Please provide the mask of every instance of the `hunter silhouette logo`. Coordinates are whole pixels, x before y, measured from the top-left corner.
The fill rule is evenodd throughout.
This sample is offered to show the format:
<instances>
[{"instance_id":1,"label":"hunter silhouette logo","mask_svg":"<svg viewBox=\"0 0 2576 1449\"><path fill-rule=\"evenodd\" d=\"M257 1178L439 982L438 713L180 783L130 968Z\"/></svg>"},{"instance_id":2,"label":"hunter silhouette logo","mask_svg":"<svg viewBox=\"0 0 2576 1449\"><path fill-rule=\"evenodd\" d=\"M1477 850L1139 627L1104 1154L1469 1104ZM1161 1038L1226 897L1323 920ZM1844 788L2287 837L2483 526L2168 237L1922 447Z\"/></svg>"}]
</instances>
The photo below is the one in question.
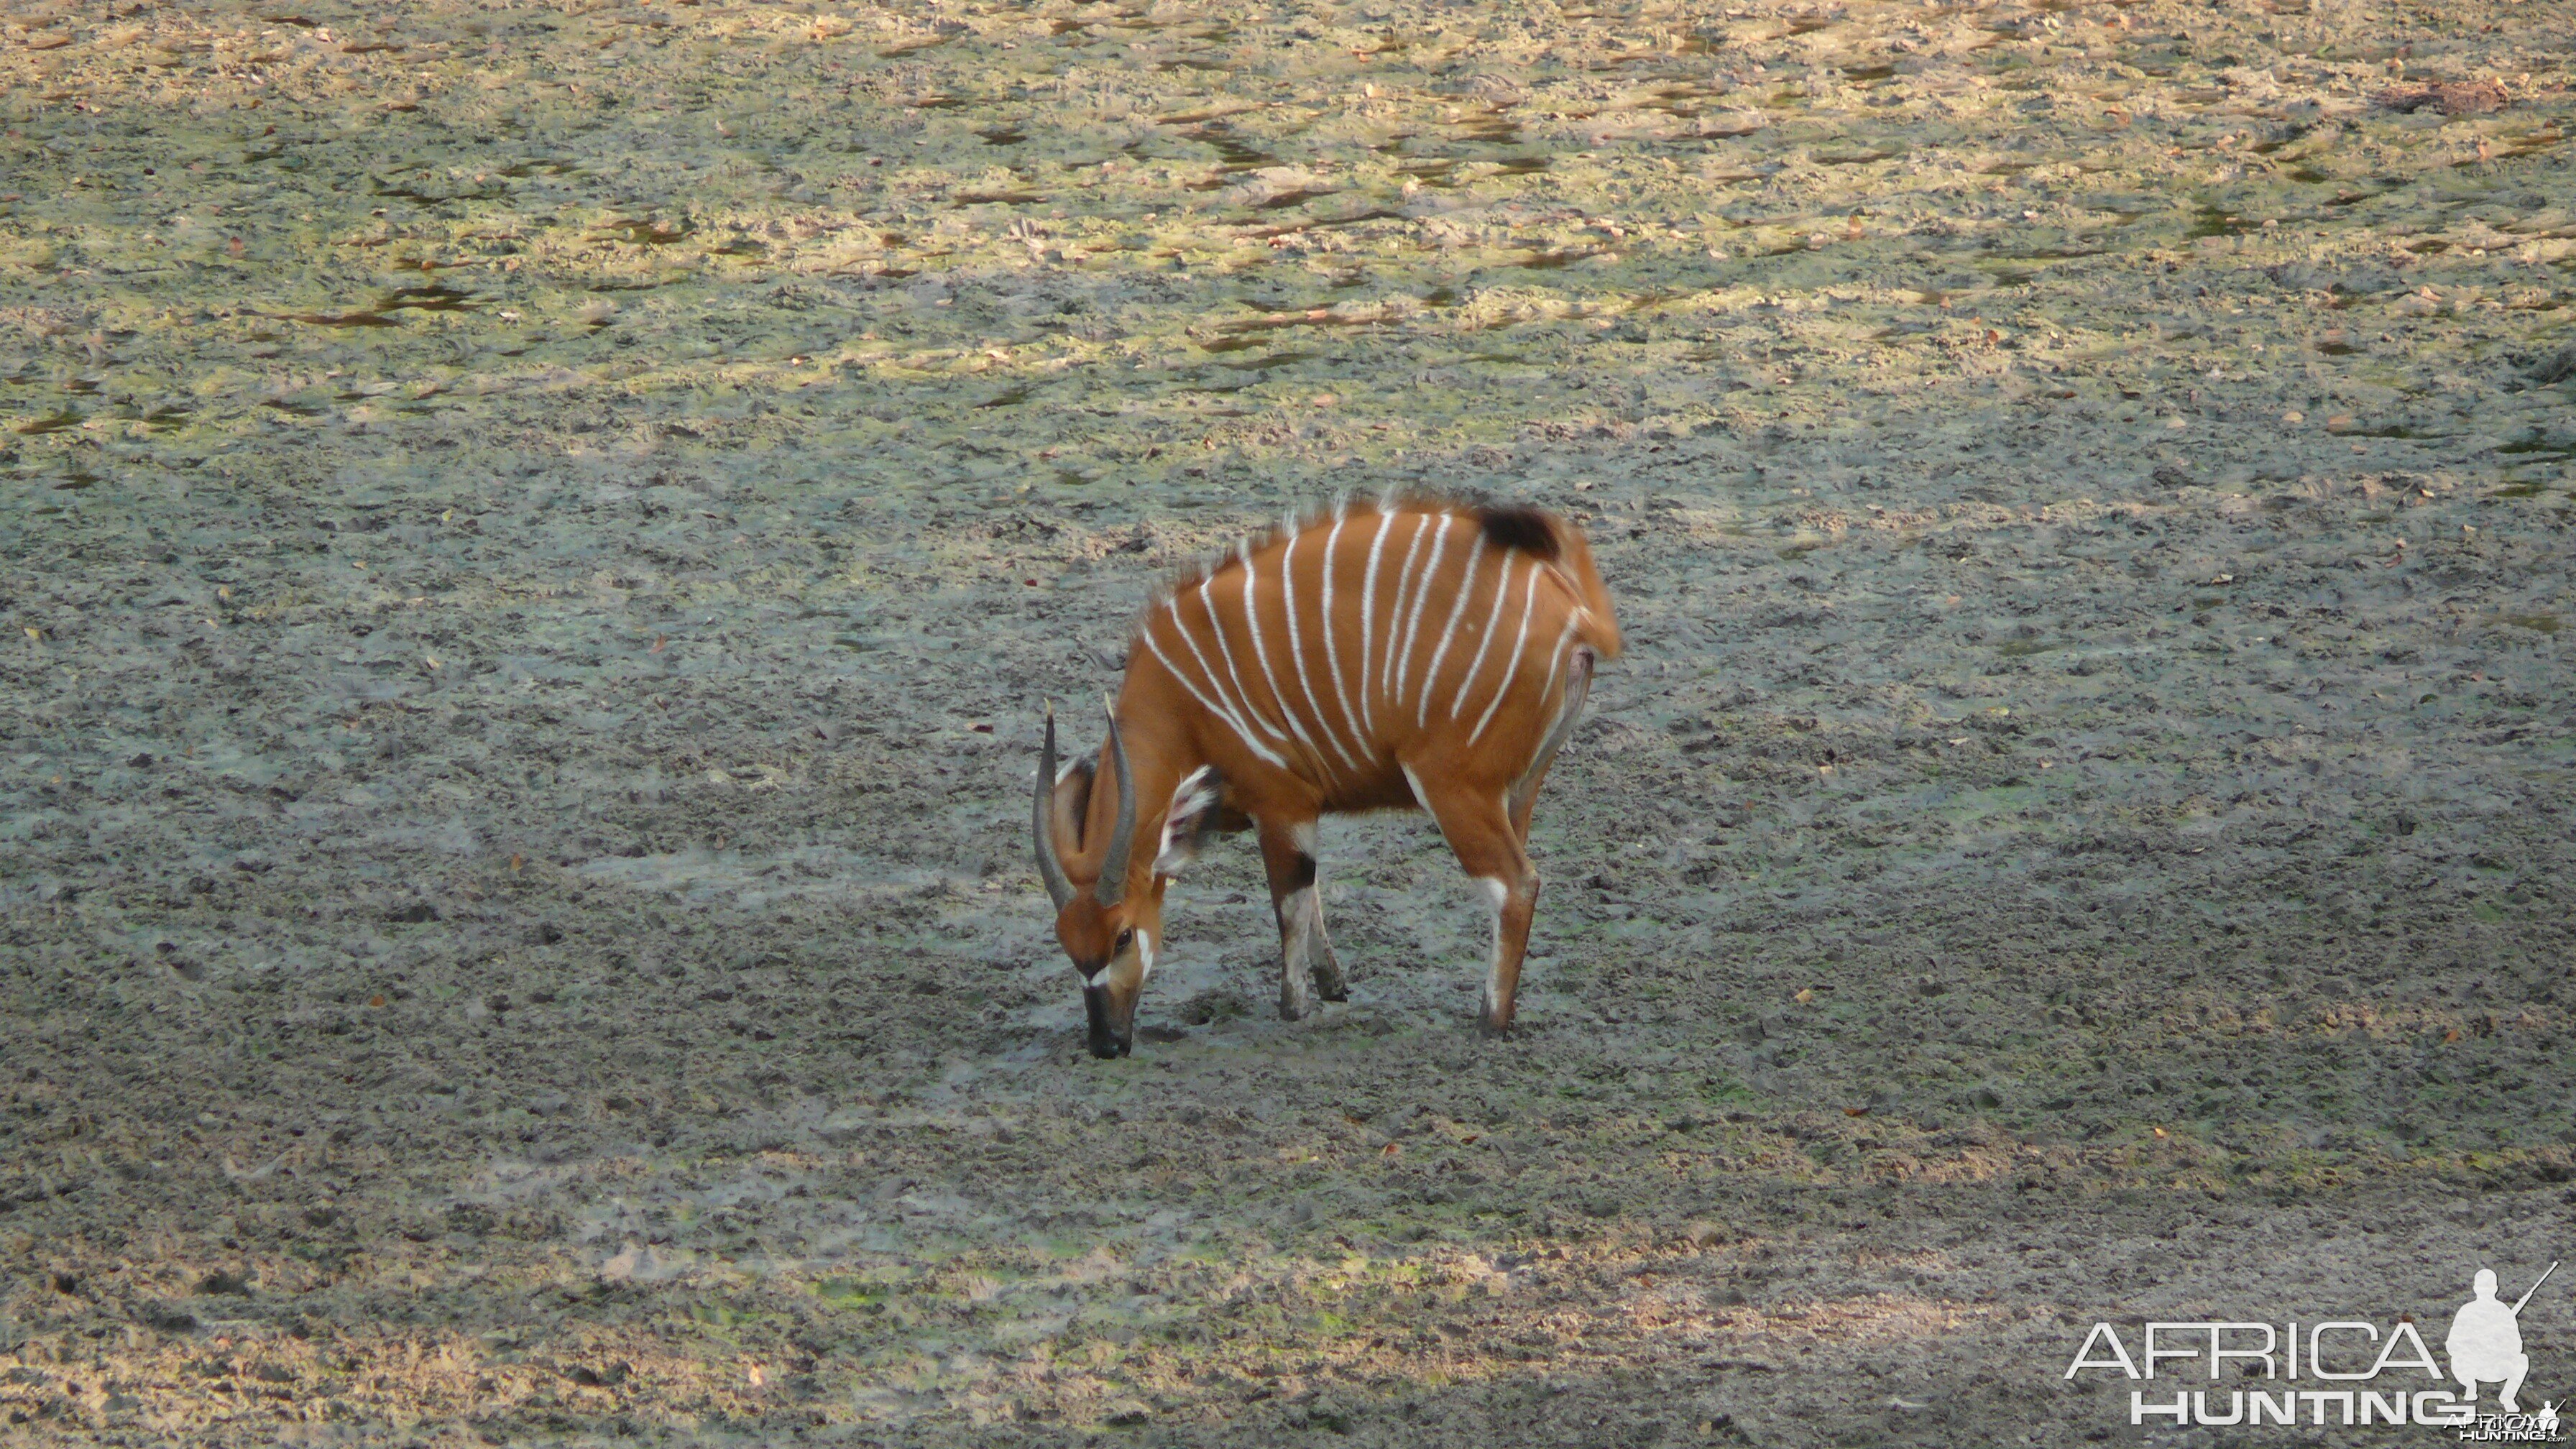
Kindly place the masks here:
<instances>
[{"instance_id":1,"label":"hunter silhouette logo","mask_svg":"<svg viewBox=\"0 0 2576 1449\"><path fill-rule=\"evenodd\" d=\"M2525 1412L2519 1397L2533 1366L2523 1332L2523 1313L2560 1265L2553 1262L2515 1301L2504 1302L2495 1270L2479 1267L2472 1277L2471 1298L2454 1313L2443 1346L2447 1374L2409 1314L2388 1327L2351 1317L2313 1322L2209 1321L2145 1322L2136 1355L2112 1324L2095 1322L2062 1377L2071 1381L2087 1371L2108 1371L2132 1380L2201 1378L2214 1386L2234 1359L2237 1380L2314 1381L2321 1386L2182 1391L2160 1402L2132 1388L2129 1421L2133 1426L2167 1418L2177 1426L2415 1425L2453 1429L2469 1442L2553 1442L2560 1439L2558 1401L2545 1401L2537 1412ZM2493 1385L2499 1412L2479 1412L2480 1393Z\"/></svg>"},{"instance_id":2,"label":"hunter silhouette logo","mask_svg":"<svg viewBox=\"0 0 2576 1449\"><path fill-rule=\"evenodd\" d=\"M2510 1309L2496 1298L2498 1278L2494 1270L2481 1268L2473 1279L2473 1299L2456 1313L2444 1347L2451 1360L2452 1377L2462 1384L2470 1401L2475 1402L2482 1382L2500 1383L2499 1405L2508 1415L2522 1412L2516 1397L2530 1369L2519 1329L2519 1313L2558 1266L2555 1262Z\"/></svg>"}]
</instances>

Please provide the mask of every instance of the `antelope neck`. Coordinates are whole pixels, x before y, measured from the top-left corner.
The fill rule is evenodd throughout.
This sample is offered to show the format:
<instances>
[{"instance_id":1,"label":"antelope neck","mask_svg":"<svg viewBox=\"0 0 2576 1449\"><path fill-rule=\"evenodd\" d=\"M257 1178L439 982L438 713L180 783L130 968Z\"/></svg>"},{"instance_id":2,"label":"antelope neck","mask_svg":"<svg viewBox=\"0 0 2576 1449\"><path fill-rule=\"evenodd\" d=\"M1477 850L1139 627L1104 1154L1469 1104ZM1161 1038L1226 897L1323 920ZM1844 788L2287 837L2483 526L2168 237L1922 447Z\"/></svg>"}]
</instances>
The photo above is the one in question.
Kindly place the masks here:
<instances>
[{"instance_id":1,"label":"antelope neck","mask_svg":"<svg viewBox=\"0 0 2576 1449\"><path fill-rule=\"evenodd\" d=\"M1137 819L1126 884L1130 893L1148 883L1174 790L1188 773L1206 762L1174 738L1159 721L1119 709L1120 730L1137 800ZM1114 766L1104 741L1097 758L1083 828L1084 854L1096 881L1116 818L1118 795Z\"/></svg>"}]
</instances>

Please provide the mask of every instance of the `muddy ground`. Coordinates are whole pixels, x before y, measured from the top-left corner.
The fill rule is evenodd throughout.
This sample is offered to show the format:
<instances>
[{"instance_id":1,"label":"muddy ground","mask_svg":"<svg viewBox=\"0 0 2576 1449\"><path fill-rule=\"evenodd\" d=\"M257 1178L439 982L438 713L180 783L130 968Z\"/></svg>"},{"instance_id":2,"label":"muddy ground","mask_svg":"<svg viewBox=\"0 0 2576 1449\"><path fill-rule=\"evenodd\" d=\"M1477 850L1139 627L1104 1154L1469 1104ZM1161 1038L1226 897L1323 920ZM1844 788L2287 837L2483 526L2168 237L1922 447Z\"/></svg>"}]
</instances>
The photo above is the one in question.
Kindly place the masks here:
<instances>
[{"instance_id":1,"label":"muddy ground","mask_svg":"<svg viewBox=\"0 0 2576 1449\"><path fill-rule=\"evenodd\" d=\"M2120 1384L2060 1376L2094 1319L2443 1315L2481 1264L2518 1286L2576 1248L2570 519L2576 519L2576 82L2566 3L1437 7L1405 2L1243 7L160 4L11 6L0 47L0 1352L3 1443L1791 1444L2135 1442ZM1354 998L1298 1025L1274 1020L1267 902L1240 841L1182 887L1136 1058L1092 1062L1023 838L1039 704L1111 687L1127 621L1168 567L1340 488L1478 488L1582 519L1629 631L1538 813L1545 892L1517 1035L1471 1033L1482 918L1425 824L1391 816L1327 829L1325 891ZM2525 1314L2536 1399L2576 1395L2576 1302L2559 1279Z\"/></svg>"}]
</instances>

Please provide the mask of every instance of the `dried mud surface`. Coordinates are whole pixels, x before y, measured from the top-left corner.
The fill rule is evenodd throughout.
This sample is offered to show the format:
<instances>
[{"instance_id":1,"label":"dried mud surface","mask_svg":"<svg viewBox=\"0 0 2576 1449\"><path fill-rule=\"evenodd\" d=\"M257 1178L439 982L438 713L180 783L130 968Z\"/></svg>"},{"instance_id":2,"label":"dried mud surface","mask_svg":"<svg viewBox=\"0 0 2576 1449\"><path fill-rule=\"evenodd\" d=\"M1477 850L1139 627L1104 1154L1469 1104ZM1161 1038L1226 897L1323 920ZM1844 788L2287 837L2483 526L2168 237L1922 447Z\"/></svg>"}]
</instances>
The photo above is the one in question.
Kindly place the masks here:
<instances>
[{"instance_id":1,"label":"dried mud surface","mask_svg":"<svg viewBox=\"0 0 2576 1449\"><path fill-rule=\"evenodd\" d=\"M2446 1312L2476 1264L2520 1281L2570 1248L2576 725L2568 664L2576 251L2567 4L1424 7L348 5L13 5L0 39L0 1356L0 1443L551 1442L1946 1444L2136 1439L2113 1392L2058 1379L2093 1319ZM1180 887L1138 1057L1090 1062L1021 837L1039 701L1091 697L1160 569L1341 487L1482 488L1582 516L1630 633L1538 814L1545 894L1518 1036L1474 1037L1475 903L1417 820L1329 829L1325 896L1355 996L1300 1025L1272 1019L1268 912L1242 843ZM2563 1295L2533 1305L2534 1394L2576 1389L2576 1322Z\"/></svg>"}]
</instances>

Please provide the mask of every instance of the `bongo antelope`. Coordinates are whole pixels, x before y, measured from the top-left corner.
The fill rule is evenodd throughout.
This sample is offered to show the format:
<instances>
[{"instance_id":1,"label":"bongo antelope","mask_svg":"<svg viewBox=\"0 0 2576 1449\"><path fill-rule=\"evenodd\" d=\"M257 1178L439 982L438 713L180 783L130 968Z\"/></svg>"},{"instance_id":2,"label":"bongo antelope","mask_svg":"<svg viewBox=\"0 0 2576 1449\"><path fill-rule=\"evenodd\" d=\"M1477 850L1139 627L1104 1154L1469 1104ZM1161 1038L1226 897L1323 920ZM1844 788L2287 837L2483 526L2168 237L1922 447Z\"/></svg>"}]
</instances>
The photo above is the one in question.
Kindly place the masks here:
<instances>
[{"instance_id":1,"label":"bongo antelope","mask_svg":"<svg viewBox=\"0 0 2576 1449\"><path fill-rule=\"evenodd\" d=\"M1480 1020L1487 1031L1507 1030L1540 881L1524 848L1537 789L1583 706L1595 661L1617 657L1622 638L1581 530L1542 510L1411 498L1337 507L1254 540L1163 590L1138 623L1100 757L1060 768L1050 706L1031 819L1037 869L1057 908L1056 934L1083 979L1091 1053L1104 1058L1129 1053L1136 1002L1162 943L1162 895L1210 833L1257 829L1281 943L1280 1014L1293 1020L1346 995L1342 971L1325 932L1317 890L1316 821L1321 814L1419 808L1429 810L1463 868L1490 896L1494 927Z\"/></svg>"}]
</instances>

